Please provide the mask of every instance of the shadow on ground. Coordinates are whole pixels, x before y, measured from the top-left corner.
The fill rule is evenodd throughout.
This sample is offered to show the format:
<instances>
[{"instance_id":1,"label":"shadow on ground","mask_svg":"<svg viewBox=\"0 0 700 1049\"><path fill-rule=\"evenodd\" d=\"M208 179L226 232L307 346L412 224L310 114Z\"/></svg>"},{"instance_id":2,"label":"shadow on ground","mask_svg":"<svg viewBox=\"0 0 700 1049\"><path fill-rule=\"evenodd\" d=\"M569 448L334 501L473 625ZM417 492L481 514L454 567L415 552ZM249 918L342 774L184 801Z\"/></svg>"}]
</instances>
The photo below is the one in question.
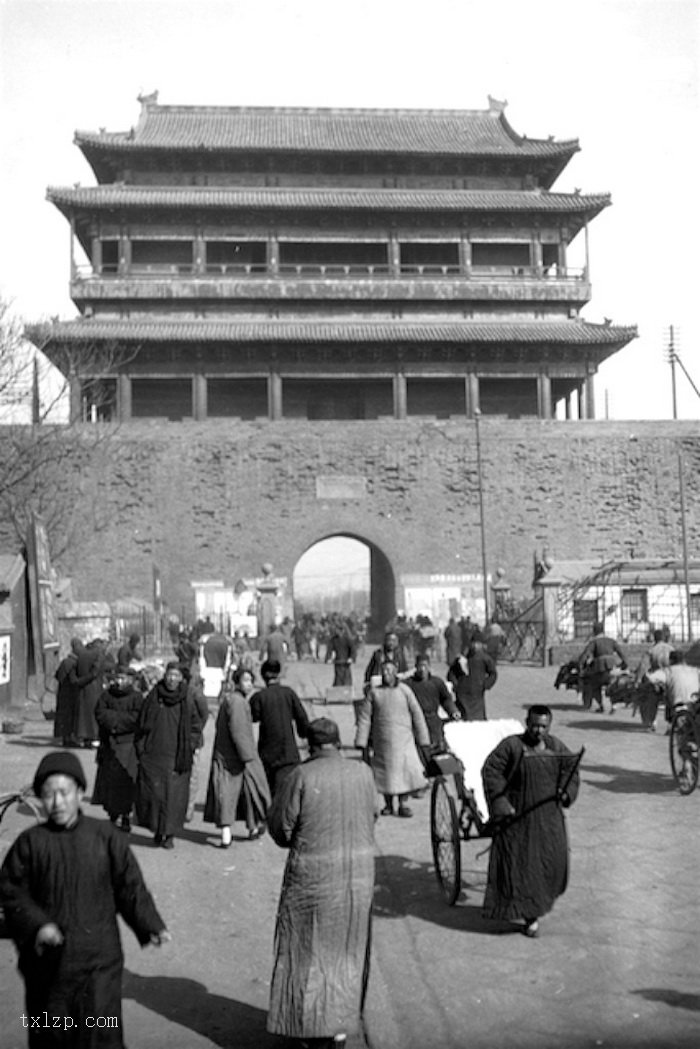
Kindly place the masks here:
<instances>
[{"instance_id":1,"label":"shadow on ground","mask_svg":"<svg viewBox=\"0 0 700 1049\"><path fill-rule=\"evenodd\" d=\"M266 1032L266 1012L243 1002L210 993L204 984L188 978L138 975L124 969L123 999L132 999L145 1008L210 1040L214 1045L227 1049L280 1049L280 1039Z\"/></svg>"},{"instance_id":2,"label":"shadow on ground","mask_svg":"<svg viewBox=\"0 0 700 1049\"><path fill-rule=\"evenodd\" d=\"M385 855L377 858L373 912L375 919L401 919L409 915L449 929L484 935L501 935L519 930L507 923L483 919L481 911L485 885L484 873L465 869L462 873L462 891L455 907L447 905L432 866L397 855Z\"/></svg>"},{"instance_id":3,"label":"shadow on ground","mask_svg":"<svg viewBox=\"0 0 700 1049\"><path fill-rule=\"evenodd\" d=\"M588 787L613 793L650 794L678 793L669 767L668 774L647 771L640 769L631 769L608 765L598 765L586 764L582 770L582 774ZM596 773L612 777L607 781L601 782L585 778L587 773Z\"/></svg>"},{"instance_id":4,"label":"shadow on ground","mask_svg":"<svg viewBox=\"0 0 700 1049\"><path fill-rule=\"evenodd\" d=\"M643 998L648 1001L663 1003L672 1007L680 1008L696 1012L700 1012L700 994L694 994L684 993L668 988L643 988L630 992L633 994Z\"/></svg>"}]
</instances>

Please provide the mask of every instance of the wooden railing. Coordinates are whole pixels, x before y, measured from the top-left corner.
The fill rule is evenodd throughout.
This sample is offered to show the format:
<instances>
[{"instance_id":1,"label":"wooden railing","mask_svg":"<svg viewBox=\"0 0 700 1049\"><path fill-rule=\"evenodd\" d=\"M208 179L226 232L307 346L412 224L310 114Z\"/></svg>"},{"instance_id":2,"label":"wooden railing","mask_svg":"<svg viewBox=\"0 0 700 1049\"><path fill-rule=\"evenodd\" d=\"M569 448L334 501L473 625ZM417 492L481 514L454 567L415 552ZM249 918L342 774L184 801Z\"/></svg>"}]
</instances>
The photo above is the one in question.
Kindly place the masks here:
<instances>
[{"instance_id":1,"label":"wooden railing","mask_svg":"<svg viewBox=\"0 0 700 1049\"><path fill-rule=\"evenodd\" d=\"M97 277L128 279L153 279L179 277L196 280L217 277L274 279L278 276L304 279L331 278L370 279L376 277L399 279L420 277L435 278L459 278L467 280L563 280L584 281L588 279L586 270L582 268L515 266L475 266L465 269L457 265L436 263L416 264L402 264L395 273L387 264L318 264L308 263L280 264L276 271L261 263L234 263L207 264L203 273L195 264L174 263L133 264L121 273L116 264L104 264L100 267L93 267L87 264L74 266L73 279L81 281Z\"/></svg>"}]
</instances>

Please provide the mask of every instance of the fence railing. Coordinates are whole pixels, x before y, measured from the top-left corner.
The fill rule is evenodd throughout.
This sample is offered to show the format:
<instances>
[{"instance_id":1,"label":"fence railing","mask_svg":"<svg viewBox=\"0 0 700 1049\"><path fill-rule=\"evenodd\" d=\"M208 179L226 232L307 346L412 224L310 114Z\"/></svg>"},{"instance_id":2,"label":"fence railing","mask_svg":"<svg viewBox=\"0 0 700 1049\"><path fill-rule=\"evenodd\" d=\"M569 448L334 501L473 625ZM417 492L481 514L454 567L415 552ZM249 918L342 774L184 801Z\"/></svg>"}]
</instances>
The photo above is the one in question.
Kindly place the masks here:
<instances>
[{"instance_id":1,"label":"fence railing","mask_svg":"<svg viewBox=\"0 0 700 1049\"><path fill-rule=\"evenodd\" d=\"M303 279L312 279L320 277L362 279L380 276L397 279L422 277L437 278L458 278L477 281L485 279L524 280L551 280L586 281L587 273L583 268L494 266L474 265L466 269L458 265L437 263L401 264L396 271L386 264L304 263L282 263L275 269L264 263L208 263L204 268L188 263L135 263L122 270L115 264L105 264L95 267L88 264L78 264L73 267L73 281L85 281L96 278L125 279L153 279L178 277L196 280L218 277L274 279L279 276L293 276Z\"/></svg>"}]
</instances>

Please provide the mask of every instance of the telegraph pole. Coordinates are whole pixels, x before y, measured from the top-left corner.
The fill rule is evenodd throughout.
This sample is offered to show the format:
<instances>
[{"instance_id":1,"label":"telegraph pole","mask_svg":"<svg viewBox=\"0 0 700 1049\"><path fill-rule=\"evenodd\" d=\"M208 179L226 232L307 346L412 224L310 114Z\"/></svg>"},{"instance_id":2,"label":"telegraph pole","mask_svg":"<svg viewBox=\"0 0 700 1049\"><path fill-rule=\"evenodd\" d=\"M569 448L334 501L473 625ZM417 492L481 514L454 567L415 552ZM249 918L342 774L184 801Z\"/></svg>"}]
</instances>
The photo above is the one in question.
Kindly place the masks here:
<instances>
[{"instance_id":1,"label":"telegraph pole","mask_svg":"<svg viewBox=\"0 0 700 1049\"><path fill-rule=\"evenodd\" d=\"M677 401L676 378L676 360L675 337L674 325L670 325L669 330L667 352L667 356L671 369L672 395L672 416L675 421L677 418Z\"/></svg>"},{"instance_id":2,"label":"telegraph pole","mask_svg":"<svg viewBox=\"0 0 700 1049\"><path fill-rule=\"evenodd\" d=\"M682 453L678 452L678 459L679 490L680 500L681 532L685 598L686 602L687 629L689 642L693 641L692 630L691 599L690 588L687 534L685 506L684 475Z\"/></svg>"},{"instance_id":3,"label":"telegraph pole","mask_svg":"<svg viewBox=\"0 0 700 1049\"><path fill-rule=\"evenodd\" d=\"M481 413L479 409L475 409L474 415L476 430L477 472L479 500L481 542L481 551L485 613L484 626L489 622L489 597L487 571L486 540L484 504L483 478L480 435L480 419Z\"/></svg>"}]
</instances>

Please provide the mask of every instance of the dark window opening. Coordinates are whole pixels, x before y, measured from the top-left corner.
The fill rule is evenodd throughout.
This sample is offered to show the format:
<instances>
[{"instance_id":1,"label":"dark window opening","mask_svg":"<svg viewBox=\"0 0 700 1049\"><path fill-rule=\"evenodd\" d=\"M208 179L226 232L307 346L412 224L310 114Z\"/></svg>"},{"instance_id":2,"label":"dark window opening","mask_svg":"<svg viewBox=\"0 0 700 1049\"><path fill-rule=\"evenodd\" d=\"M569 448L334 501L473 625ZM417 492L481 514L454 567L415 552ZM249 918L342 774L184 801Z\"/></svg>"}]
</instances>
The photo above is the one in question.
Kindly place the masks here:
<instances>
[{"instance_id":1,"label":"dark window opening","mask_svg":"<svg viewBox=\"0 0 700 1049\"><path fill-rule=\"evenodd\" d=\"M376 419L383 416L393 417L393 387L390 379L368 381L360 380L317 380L285 379L283 385L283 418L297 418L313 420L333 419L344 420Z\"/></svg>"},{"instance_id":2,"label":"dark window opening","mask_svg":"<svg viewBox=\"0 0 700 1049\"><path fill-rule=\"evenodd\" d=\"M206 246L206 268L208 273L224 273L240 271L251 272L265 272L267 255L265 242L227 241L207 241Z\"/></svg>"},{"instance_id":3,"label":"dark window opening","mask_svg":"<svg viewBox=\"0 0 700 1049\"><path fill-rule=\"evenodd\" d=\"M472 246L472 267L481 267L503 269L523 269L530 266L530 247L529 243L512 242L484 243L474 242Z\"/></svg>"},{"instance_id":4,"label":"dark window opening","mask_svg":"<svg viewBox=\"0 0 700 1049\"><path fill-rule=\"evenodd\" d=\"M83 421L90 422L101 422L114 420L117 416L117 383L115 378L96 378L83 381L81 389L81 412Z\"/></svg>"},{"instance_id":5,"label":"dark window opening","mask_svg":"<svg viewBox=\"0 0 700 1049\"><path fill-rule=\"evenodd\" d=\"M101 243L101 257L102 261L101 270L102 274L116 274L118 270L119 254L119 242L116 240L103 240Z\"/></svg>"},{"instance_id":6,"label":"dark window opening","mask_svg":"<svg viewBox=\"0 0 700 1049\"><path fill-rule=\"evenodd\" d=\"M343 273L379 271L388 269L387 244L374 242L364 243L342 242L325 243L321 242L281 242L279 246L280 269L311 270L332 273L336 270Z\"/></svg>"},{"instance_id":7,"label":"dark window opening","mask_svg":"<svg viewBox=\"0 0 700 1049\"><path fill-rule=\"evenodd\" d=\"M579 640L584 640L590 638L593 634L594 625L598 620L598 603L597 599L574 599L573 604L574 632L574 639Z\"/></svg>"},{"instance_id":8,"label":"dark window opening","mask_svg":"<svg viewBox=\"0 0 700 1049\"><path fill-rule=\"evenodd\" d=\"M262 378L231 378L213 379L209 378L207 384L207 417L222 417L249 420L268 417L267 382Z\"/></svg>"},{"instance_id":9,"label":"dark window opening","mask_svg":"<svg viewBox=\"0 0 700 1049\"><path fill-rule=\"evenodd\" d=\"M133 240L131 247L131 269L146 272L189 273L193 271L193 247L190 241Z\"/></svg>"},{"instance_id":10,"label":"dark window opening","mask_svg":"<svg viewBox=\"0 0 700 1049\"><path fill-rule=\"evenodd\" d=\"M416 378L407 380L407 416L427 416L440 419L446 419L452 416L464 416L466 409L464 377L460 376L448 379L420 379Z\"/></svg>"},{"instance_id":11,"label":"dark window opening","mask_svg":"<svg viewBox=\"0 0 700 1049\"><path fill-rule=\"evenodd\" d=\"M485 415L499 415L511 418L518 418L538 415L537 379L525 378L480 379L479 386L479 404L481 412Z\"/></svg>"},{"instance_id":12,"label":"dark window opening","mask_svg":"<svg viewBox=\"0 0 700 1049\"><path fill-rule=\"evenodd\" d=\"M459 247L457 243L422 242L409 243L400 244L401 264L402 271L428 273L459 272Z\"/></svg>"},{"instance_id":13,"label":"dark window opening","mask_svg":"<svg viewBox=\"0 0 700 1049\"><path fill-rule=\"evenodd\" d=\"M559 246L556 244L542 244L542 261L543 269L548 270L557 267L559 258Z\"/></svg>"},{"instance_id":14,"label":"dark window opening","mask_svg":"<svg viewBox=\"0 0 700 1049\"><path fill-rule=\"evenodd\" d=\"M648 595L646 589L622 589L620 605L622 635L627 640L645 640L648 632Z\"/></svg>"},{"instance_id":15,"label":"dark window opening","mask_svg":"<svg viewBox=\"0 0 700 1049\"><path fill-rule=\"evenodd\" d=\"M192 382L188 379L132 379L132 418L166 418L171 421L179 421L193 416L192 401Z\"/></svg>"}]
</instances>

